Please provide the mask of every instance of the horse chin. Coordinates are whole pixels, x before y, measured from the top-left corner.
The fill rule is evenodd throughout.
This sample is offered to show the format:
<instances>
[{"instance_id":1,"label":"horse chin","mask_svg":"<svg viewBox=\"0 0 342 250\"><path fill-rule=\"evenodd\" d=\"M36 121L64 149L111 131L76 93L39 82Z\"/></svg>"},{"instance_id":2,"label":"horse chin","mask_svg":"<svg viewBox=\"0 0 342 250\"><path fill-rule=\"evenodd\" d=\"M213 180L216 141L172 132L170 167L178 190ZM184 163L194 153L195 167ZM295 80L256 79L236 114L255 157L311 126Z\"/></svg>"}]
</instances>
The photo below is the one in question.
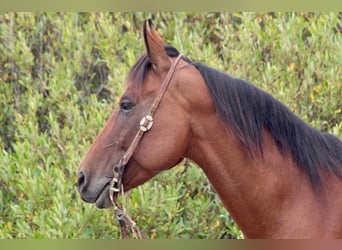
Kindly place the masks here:
<instances>
[{"instance_id":1,"label":"horse chin","mask_svg":"<svg viewBox=\"0 0 342 250\"><path fill-rule=\"evenodd\" d=\"M95 204L97 208L102 209L108 208L112 207L112 204L109 195L109 185L107 185L103 190L96 200Z\"/></svg>"}]
</instances>

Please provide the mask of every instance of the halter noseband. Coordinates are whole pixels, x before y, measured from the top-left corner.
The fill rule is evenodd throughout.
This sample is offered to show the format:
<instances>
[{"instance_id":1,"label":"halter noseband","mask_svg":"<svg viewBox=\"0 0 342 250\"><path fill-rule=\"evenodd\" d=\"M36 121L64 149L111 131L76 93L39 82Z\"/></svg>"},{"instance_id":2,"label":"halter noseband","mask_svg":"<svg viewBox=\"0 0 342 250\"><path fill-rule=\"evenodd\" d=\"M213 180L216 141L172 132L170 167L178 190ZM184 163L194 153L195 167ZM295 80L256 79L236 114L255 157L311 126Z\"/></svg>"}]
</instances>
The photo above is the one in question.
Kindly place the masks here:
<instances>
[{"instance_id":1,"label":"halter noseband","mask_svg":"<svg viewBox=\"0 0 342 250\"><path fill-rule=\"evenodd\" d=\"M113 171L114 175L110 183L109 194L112 203L114 207L114 216L118 219L120 224L120 228L121 238L128 238L128 229L130 228L133 233L139 238L147 238L139 229L136 225L136 222L132 220L129 216L125 214L125 209L118 204L118 197L120 193L124 196L124 190L123 186L122 181L123 174L125 167L131 158L143 135L152 128L153 124L153 117L164 95L176 69L176 67L182 57L182 54L179 54L175 61L171 61L171 65L169 70L151 107L147 115L142 118L139 125L139 129L132 142L125 153L120 159L118 164L114 166Z\"/></svg>"}]
</instances>

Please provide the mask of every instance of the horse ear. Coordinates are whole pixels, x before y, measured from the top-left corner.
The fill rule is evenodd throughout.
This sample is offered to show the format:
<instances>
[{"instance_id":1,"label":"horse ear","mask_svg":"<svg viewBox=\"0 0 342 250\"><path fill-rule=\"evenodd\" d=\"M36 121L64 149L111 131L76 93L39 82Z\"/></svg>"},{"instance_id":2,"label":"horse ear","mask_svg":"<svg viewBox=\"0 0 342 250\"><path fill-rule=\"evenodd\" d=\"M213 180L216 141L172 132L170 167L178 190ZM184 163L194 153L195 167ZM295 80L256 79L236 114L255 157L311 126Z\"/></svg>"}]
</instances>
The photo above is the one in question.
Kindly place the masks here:
<instances>
[{"instance_id":1,"label":"horse ear","mask_svg":"<svg viewBox=\"0 0 342 250\"><path fill-rule=\"evenodd\" d=\"M169 58L164 48L165 43L164 42L153 27L151 19L147 20L145 20L143 28L143 32L145 44L147 51L148 56L150 59L155 68L158 70L164 71L169 69L171 63Z\"/></svg>"}]
</instances>

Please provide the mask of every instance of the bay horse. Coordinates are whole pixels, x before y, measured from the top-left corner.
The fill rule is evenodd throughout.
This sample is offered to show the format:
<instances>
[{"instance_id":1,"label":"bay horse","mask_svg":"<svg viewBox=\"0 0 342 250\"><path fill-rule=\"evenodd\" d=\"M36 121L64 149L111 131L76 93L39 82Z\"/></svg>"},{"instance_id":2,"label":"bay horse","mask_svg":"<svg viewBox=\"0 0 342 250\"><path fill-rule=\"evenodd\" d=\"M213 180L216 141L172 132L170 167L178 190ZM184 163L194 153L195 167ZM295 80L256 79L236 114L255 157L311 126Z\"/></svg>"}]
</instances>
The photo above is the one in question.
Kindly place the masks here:
<instances>
[{"instance_id":1,"label":"bay horse","mask_svg":"<svg viewBox=\"0 0 342 250\"><path fill-rule=\"evenodd\" d=\"M78 182L81 198L86 202L95 203L98 208L107 208L112 206L109 194L113 177L113 168L128 151L132 151L122 174L122 183L125 192L144 183L162 171L172 168L186 157L200 166L218 194L224 206L247 238L338 238L342 236L342 141L332 135L320 132L306 124L281 103L265 92L244 80L238 79L197 62L193 62L163 41L149 20L143 24L143 34L147 52L133 66L127 76L127 88L121 98L119 105L110 116L104 127L91 146L78 168ZM168 77L167 84L153 115L153 123L148 124L150 130L140 137L133 150L128 150L141 126L139 122L149 111L165 82Z\"/></svg>"}]
</instances>

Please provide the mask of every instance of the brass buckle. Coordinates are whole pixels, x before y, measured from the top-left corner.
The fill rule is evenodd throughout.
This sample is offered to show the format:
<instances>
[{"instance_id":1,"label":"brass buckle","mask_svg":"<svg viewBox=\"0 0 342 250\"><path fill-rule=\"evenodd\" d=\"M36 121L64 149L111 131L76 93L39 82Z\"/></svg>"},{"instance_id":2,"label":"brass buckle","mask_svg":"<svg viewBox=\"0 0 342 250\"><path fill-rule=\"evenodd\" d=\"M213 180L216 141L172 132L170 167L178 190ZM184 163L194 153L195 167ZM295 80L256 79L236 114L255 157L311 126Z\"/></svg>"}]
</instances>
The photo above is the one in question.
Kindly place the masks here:
<instances>
[{"instance_id":1,"label":"brass buckle","mask_svg":"<svg viewBox=\"0 0 342 250\"><path fill-rule=\"evenodd\" d=\"M151 129L153 124L153 117L151 115L147 115L143 117L140 122L140 130L144 132L145 132Z\"/></svg>"}]
</instances>

